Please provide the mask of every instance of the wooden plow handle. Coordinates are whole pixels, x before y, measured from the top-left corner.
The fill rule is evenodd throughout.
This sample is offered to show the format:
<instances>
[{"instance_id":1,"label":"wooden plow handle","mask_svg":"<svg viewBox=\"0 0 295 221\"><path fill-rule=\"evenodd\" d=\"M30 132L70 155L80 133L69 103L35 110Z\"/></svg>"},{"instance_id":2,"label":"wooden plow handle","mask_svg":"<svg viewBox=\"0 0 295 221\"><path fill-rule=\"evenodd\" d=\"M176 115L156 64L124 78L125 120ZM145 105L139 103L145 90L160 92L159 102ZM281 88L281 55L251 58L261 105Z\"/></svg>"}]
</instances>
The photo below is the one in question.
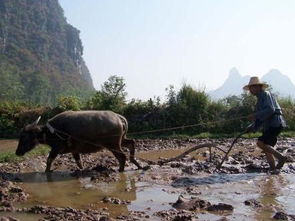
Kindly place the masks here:
<instances>
[{"instance_id":1,"label":"wooden plow handle","mask_svg":"<svg viewBox=\"0 0 295 221\"><path fill-rule=\"evenodd\" d=\"M234 145L242 135L248 132L248 130L246 130L244 131L239 134L238 135L233 141L230 147L226 153L226 154L220 163L220 164L217 165L216 170L219 170L224 162L227 158Z\"/></svg>"}]
</instances>

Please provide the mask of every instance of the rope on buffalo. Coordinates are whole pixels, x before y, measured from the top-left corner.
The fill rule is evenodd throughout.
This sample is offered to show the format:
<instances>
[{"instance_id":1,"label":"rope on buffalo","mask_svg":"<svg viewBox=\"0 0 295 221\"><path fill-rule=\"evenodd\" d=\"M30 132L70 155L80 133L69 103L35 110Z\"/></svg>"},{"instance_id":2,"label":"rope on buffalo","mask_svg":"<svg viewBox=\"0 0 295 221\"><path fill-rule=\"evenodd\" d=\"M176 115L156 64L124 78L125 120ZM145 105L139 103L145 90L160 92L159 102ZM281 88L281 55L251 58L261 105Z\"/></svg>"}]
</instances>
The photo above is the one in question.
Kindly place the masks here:
<instances>
[{"instance_id":1,"label":"rope on buffalo","mask_svg":"<svg viewBox=\"0 0 295 221\"><path fill-rule=\"evenodd\" d=\"M225 119L216 121L213 121L195 124L179 126L167 128L157 129L153 130L149 130L138 132L131 132L127 134L129 135L137 135L151 133L164 132L174 130L182 129L186 128L190 128L194 127L207 125L211 124L215 124L228 122L238 120L245 119L249 116L241 116L239 117L238 117L226 120Z\"/></svg>"}]
</instances>

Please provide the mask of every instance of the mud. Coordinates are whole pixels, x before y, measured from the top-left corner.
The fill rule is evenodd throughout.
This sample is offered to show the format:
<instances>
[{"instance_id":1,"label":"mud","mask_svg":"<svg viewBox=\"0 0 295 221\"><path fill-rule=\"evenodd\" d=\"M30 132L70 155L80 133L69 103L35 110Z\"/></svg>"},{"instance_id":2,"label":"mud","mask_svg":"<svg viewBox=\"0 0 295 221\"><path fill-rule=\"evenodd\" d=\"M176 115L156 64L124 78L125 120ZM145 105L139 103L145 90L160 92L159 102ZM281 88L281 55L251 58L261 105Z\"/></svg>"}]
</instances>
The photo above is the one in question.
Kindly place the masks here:
<instances>
[{"instance_id":1,"label":"mud","mask_svg":"<svg viewBox=\"0 0 295 221\"><path fill-rule=\"evenodd\" d=\"M84 168L81 172L70 155L60 155L54 162L52 167L53 173L44 173L46 160L43 156L28 158L21 162L11 163L1 163L0 168L0 216L9 220L146 220L235 220L239 219L248 220L267 220L271 219L294 220L295 211L294 207L295 199L295 166L293 162L295 158L295 138L281 138L278 144L278 150L288 156L288 161L277 176L268 174L268 166L264 155L255 145L255 139L241 139L237 144L220 170L216 170L216 166L221 162L224 154L220 149L226 151L233 139L191 139L181 140L175 139L137 140L137 151L136 155L143 166L149 166L150 170L136 170L135 166L128 162L125 173L118 173L118 163L111 153L107 151L82 156ZM159 162L176 156L194 146L207 142L217 144L218 149L203 148L193 152L181 159L161 165ZM0 150L7 149L2 147L8 144L0 141Z\"/></svg>"}]
</instances>

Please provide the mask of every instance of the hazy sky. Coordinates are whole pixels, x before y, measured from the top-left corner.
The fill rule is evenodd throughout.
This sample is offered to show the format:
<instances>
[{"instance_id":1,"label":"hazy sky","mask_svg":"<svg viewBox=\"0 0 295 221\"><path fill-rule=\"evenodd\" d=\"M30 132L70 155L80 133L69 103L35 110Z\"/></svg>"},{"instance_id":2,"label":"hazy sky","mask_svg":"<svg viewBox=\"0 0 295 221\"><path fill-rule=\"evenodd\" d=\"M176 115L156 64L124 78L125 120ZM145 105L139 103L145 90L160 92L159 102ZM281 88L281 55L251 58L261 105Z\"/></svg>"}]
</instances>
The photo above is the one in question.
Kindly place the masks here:
<instances>
[{"instance_id":1,"label":"hazy sky","mask_svg":"<svg viewBox=\"0 0 295 221\"><path fill-rule=\"evenodd\" d=\"M127 84L128 98L134 98L147 99L154 96L163 96L167 87L172 84L178 89L184 82L192 85L196 88L205 88L209 90L219 87L226 79L231 68L236 67L242 75L254 75L261 76L271 69L276 68L295 82L295 0L59 0L68 22L81 31L80 35L84 48L84 58L92 76L95 88L100 89L101 84L111 75L123 76Z\"/></svg>"}]
</instances>

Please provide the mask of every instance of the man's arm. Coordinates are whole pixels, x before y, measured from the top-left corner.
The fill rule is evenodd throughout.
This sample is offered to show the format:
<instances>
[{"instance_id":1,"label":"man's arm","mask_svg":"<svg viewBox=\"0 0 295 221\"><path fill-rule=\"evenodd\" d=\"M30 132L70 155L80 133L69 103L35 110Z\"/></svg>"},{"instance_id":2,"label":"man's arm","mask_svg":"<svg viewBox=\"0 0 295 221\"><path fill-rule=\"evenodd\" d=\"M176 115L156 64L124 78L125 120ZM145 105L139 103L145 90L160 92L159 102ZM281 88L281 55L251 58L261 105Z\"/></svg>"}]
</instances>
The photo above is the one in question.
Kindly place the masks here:
<instances>
[{"instance_id":1,"label":"man's arm","mask_svg":"<svg viewBox=\"0 0 295 221\"><path fill-rule=\"evenodd\" d=\"M270 93L266 91L263 95L262 102L258 105L262 105L258 108L259 111L255 113L254 114L253 118L255 119L255 122L253 126L253 130L255 131L259 129L262 125L264 121L271 117L275 112L275 105L272 97Z\"/></svg>"}]
</instances>

